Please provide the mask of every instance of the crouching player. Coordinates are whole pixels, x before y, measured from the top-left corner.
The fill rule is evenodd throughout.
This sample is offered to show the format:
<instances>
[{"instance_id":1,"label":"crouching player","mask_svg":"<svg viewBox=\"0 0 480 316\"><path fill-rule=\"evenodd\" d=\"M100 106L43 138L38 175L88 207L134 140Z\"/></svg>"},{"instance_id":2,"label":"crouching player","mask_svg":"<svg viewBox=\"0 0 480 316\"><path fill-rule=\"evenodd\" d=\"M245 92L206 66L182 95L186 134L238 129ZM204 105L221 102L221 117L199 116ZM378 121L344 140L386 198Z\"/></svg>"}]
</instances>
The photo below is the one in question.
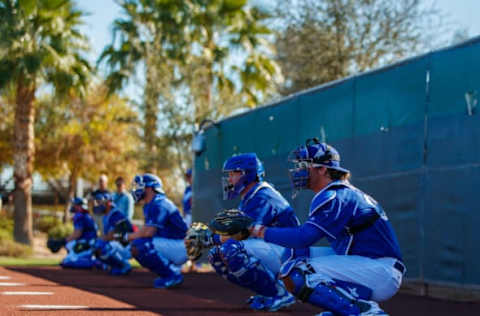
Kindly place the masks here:
<instances>
[{"instance_id":1,"label":"crouching player","mask_svg":"<svg viewBox=\"0 0 480 316\"><path fill-rule=\"evenodd\" d=\"M315 192L306 223L297 228L273 228L257 225L251 228L251 234L272 243L292 248L307 247L325 237L330 243L330 247L320 248L317 256L289 261L282 268L282 274L290 291L301 300L326 309L321 315L387 315L376 302L386 300L393 296L399 289L405 269L396 237L392 227L383 209L373 198L351 185L348 180L350 174L348 170L341 167L339 153L332 147L315 139L307 140L306 145L295 148L289 160L295 164L290 171L294 189L309 189Z\"/></svg>"},{"instance_id":2,"label":"crouching player","mask_svg":"<svg viewBox=\"0 0 480 316\"><path fill-rule=\"evenodd\" d=\"M247 302L253 310L275 311L295 303L295 298L288 292L283 284L277 277L282 262L288 258L291 251L277 245L255 238L251 238L241 241L223 236L214 235L213 239L216 246L209 251L209 261L218 274L233 283L254 291L258 295L252 296ZM299 226L299 221L289 203L284 199L282 195L269 184L263 180L264 174L264 169L263 165L255 153L246 153L234 156L226 160L223 167L224 176L223 181L224 199L233 199L241 195L239 210L252 218L255 222L266 226L283 227L295 227Z\"/></svg>"},{"instance_id":3,"label":"crouching player","mask_svg":"<svg viewBox=\"0 0 480 316\"><path fill-rule=\"evenodd\" d=\"M113 196L107 192L98 192L93 196L96 207L100 210L100 214L104 214L103 219L103 235L97 239L94 248L94 252L97 260L101 262L100 268L108 270L111 275L126 275L131 271L131 267L128 261L131 257L128 243L123 244L113 239L122 239L125 234L133 232L133 226L123 213L117 208L113 202Z\"/></svg>"},{"instance_id":4,"label":"crouching player","mask_svg":"<svg viewBox=\"0 0 480 316\"><path fill-rule=\"evenodd\" d=\"M183 283L183 278L181 271L181 265L185 263L187 259L187 254L183 240L186 235L187 227L178 209L166 196L163 190L161 179L154 175L146 173L146 174L134 176L134 189L132 194L136 202L143 200L145 204L143 208L145 223L143 227L136 232L131 233L124 236L125 241L131 242L131 255L143 266L160 276L154 280L154 288L168 288Z\"/></svg>"},{"instance_id":5,"label":"crouching player","mask_svg":"<svg viewBox=\"0 0 480 316\"><path fill-rule=\"evenodd\" d=\"M73 198L70 210L74 214L73 219L74 232L65 239L66 243L65 247L67 251L67 255L60 264L64 268L79 268L88 269L92 268L94 263L93 248L97 235L97 227L93 219L88 212L88 208L87 201L82 198Z\"/></svg>"}]
</instances>

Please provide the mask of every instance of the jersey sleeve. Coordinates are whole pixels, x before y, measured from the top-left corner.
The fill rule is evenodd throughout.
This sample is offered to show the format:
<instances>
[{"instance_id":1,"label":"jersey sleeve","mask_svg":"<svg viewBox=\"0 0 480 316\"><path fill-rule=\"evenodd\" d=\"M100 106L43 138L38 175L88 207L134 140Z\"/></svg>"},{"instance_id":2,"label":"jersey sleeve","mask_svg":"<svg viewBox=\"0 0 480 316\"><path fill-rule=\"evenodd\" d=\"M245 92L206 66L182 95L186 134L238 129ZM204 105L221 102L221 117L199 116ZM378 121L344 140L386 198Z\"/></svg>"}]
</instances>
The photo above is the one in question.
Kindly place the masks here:
<instances>
[{"instance_id":1,"label":"jersey sleeve","mask_svg":"<svg viewBox=\"0 0 480 316\"><path fill-rule=\"evenodd\" d=\"M278 210L270 203L266 199L262 198L257 198L251 200L246 206L244 212L254 219L254 222L266 226L270 226L274 219L277 215Z\"/></svg>"},{"instance_id":2,"label":"jersey sleeve","mask_svg":"<svg viewBox=\"0 0 480 316\"><path fill-rule=\"evenodd\" d=\"M271 243L274 243L287 248L305 248L310 246L319 240L324 236L324 232L316 227L316 226L305 224L301 226L293 228L267 228L265 232L264 240Z\"/></svg>"},{"instance_id":3,"label":"jersey sleeve","mask_svg":"<svg viewBox=\"0 0 480 316\"><path fill-rule=\"evenodd\" d=\"M349 210L343 207L338 199L333 198L321 204L317 207L311 210L309 217L305 223L316 227L322 231L330 240L335 239L339 234L343 232L348 221L350 217Z\"/></svg>"},{"instance_id":4,"label":"jersey sleeve","mask_svg":"<svg viewBox=\"0 0 480 316\"><path fill-rule=\"evenodd\" d=\"M159 228L163 227L162 226L162 224L165 220L167 216L167 210L164 209L160 203L155 203L151 205L150 204L147 212L145 212L145 226L151 226Z\"/></svg>"}]
</instances>

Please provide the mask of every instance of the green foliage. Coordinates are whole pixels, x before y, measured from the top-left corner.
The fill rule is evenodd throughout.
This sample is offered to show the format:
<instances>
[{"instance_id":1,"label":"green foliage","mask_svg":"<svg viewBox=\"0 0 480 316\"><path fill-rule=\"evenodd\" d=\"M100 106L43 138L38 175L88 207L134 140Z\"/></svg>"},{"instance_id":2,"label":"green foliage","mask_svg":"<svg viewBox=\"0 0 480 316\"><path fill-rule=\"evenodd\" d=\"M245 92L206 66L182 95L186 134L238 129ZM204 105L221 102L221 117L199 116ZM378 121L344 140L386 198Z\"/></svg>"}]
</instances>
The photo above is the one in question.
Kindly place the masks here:
<instances>
[{"instance_id":1,"label":"green foliage","mask_svg":"<svg viewBox=\"0 0 480 316\"><path fill-rule=\"evenodd\" d=\"M112 89L119 89L132 79L139 68L145 71L144 93L139 108L143 114L143 145L141 149L142 169L158 173L163 179L173 176L189 164L190 156L189 146L194 128L206 118L215 119L227 116L234 110L245 106L254 107L274 91L278 68L271 57L272 53L268 41L271 32L266 22L268 15L243 0L211 0L207 1L189 0L167 1L126 0L118 1L124 14L114 22L114 38L111 44L105 47L99 59L99 66L106 66L108 71L107 84Z\"/></svg>"},{"instance_id":2,"label":"green foliage","mask_svg":"<svg viewBox=\"0 0 480 316\"><path fill-rule=\"evenodd\" d=\"M10 218L3 213L0 213L0 256L15 257L23 258L32 255L32 248L28 246L13 241L13 219Z\"/></svg>"},{"instance_id":3,"label":"green foliage","mask_svg":"<svg viewBox=\"0 0 480 316\"><path fill-rule=\"evenodd\" d=\"M0 256L12 257L23 258L31 256L33 253L33 251L31 247L14 241L11 239L0 239Z\"/></svg>"},{"instance_id":4,"label":"green foliage","mask_svg":"<svg viewBox=\"0 0 480 316\"><path fill-rule=\"evenodd\" d=\"M68 224L61 224L56 226L52 228L48 231L48 238L52 238L59 239L64 238L72 234L74 229L72 224L70 223L66 223Z\"/></svg>"},{"instance_id":5,"label":"green foliage","mask_svg":"<svg viewBox=\"0 0 480 316\"><path fill-rule=\"evenodd\" d=\"M49 184L64 195L65 200L69 199L68 192L73 192L76 180L81 177L95 183L100 174L104 173L113 178L121 175L126 179L132 179L137 169L137 160L135 156L135 152L138 146L137 115L130 107L126 101L114 94L107 96L107 89L101 85L92 85L86 95L82 98L72 96L69 102L58 102L55 98L45 97L40 100L37 111L38 119L35 124L37 150L35 164L35 168L45 179L49 179ZM68 183L53 180L69 178Z\"/></svg>"},{"instance_id":6,"label":"green foliage","mask_svg":"<svg viewBox=\"0 0 480 316\"><path fill-rule=\"evenodd\" d=\"M0 212L0 234L4 235L1 237L0 237L2 240L4 236L7 234L11 235L13 232L14 223L12 218L8 217L5 212Z\"/></svg>"},{"instance_id":7,"label":"green foliage","mask_svg":"<svg viewBox=\"0 0 480 316\"><path fill-rule=\"evenodd\" d=\"M54 216L41 216L35 224L34 222L34 228L35 228L40 231L46 233L48 233L51 229L60 225L62 225L62 221L58 218Z\"/></svg>"},{"instance_id":8,"label":"green foliage","mask_svg":"<svg viewBox=\"0 0 480 316\"><path fill-rule=\"evenodd\" d=\"M20 194L16 194L17 198L22 198L28 207L20 207L21 203L15 203L15 212L18 216L14 225L20 229L15 229L15 239L24 243L32 244L31 209L31 204L27 202L32 196L28 185L32 180L34 156L35 152L33 126L35 119L35 100L37 89L49 83L58 96L66 97L70 93L74 92L82 96L92 68L82 56L88 49L88 42L78 29L82 22L83 12L77 10L73 0L57 0L43 1L21 0L0 0L0 93L13 90L15 114L13 140L15 144L12 150L15 170L15 186ZM0 148L4 142L0 138ZM1 161L6 159L0 156Z\"/></svg>"}]
</instances>

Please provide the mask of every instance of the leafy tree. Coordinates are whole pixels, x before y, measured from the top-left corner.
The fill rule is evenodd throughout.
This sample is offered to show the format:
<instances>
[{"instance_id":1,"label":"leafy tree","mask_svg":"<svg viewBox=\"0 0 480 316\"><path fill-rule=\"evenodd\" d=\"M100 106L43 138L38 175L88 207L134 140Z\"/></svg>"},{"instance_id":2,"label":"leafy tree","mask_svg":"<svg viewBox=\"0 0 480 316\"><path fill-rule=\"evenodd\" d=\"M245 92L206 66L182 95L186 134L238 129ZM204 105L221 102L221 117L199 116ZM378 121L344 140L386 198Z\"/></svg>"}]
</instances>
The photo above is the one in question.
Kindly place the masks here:
<instances>
[{"instance_id":1,"label":"leafy tree","mask_svg":"<svg viewBox=\"0 0 480 316\"><path fill-rule=\"evenodd\" d=\"M35 168L49 183L56 191L61 193L67 202L72 198L76 189L77 179L82 178L94 183L103 172L113 178L121 175L127 179L132 179L137 169L136 145L138 140L137 115L125 100L114 94L107 96L107 89L100 85L91 85L86 94L83 98L73 96L67 101L56 103L54 98L45 98L40 101L38 107L38 119L35 126L37 148ZM66 183L54 179L69 179ZM69 216L66 207L64 220Z\"/></svg>"},{"instance_id":2,"label":"leafy tree","mask_svg":"<svg viewBox=\"0 0 480 316\"><path fill-rule=\"evenodd\" d=\"M276 38L277 60L280 65L285 81L281 89L282 94L288 94L379 66L419 52L425 42L431 42L432 30L439 26L441 17L435 8L427 7L419 0L396 1L392 0L299 0L294 2L282 2L277 9L278 34Z\"/></svg>"},{"instance_id":3,"label":"leafy tree","mask_svg":"<svg viewBox=\"0 0 480 316\"><path fill-rule=\"evenodd\" d=\"M81 22L82 12L76 9L72 0L0 0L0 69L0 90L11 89L15 90L14 138L13 159L15 184L14 199L15 218L14 236L15 240L27 244L32 244L31 187L35 148L34 142L35 98L38 89L45 83L49 83L58 94L65 94L75 88L84 85L90 70L87 62L80 54L87 49L86 40L79 32L77 28Z\"/></svg>"},{"instance_id":4,"label":"leafy tree","mask_svg":"<svg viewBox=\"0 0 480 316\"><path fill-rule=\"evenodd\" d=\"M269 15L249 5L243 0L170 0L164 1L124 0L119 2L126 17L115 20L113 43L105 48L99 60L107 65L109 72L107 79L110 86L117 89L133 78L136 71L140 69L144 71L142 108L144 115L143 121L144 154L147 159L144 169L159 171L166 167L170 169L179 159L169 157L187 156L190 136L194 125L206 118L217 118L229 114L232 109L246 105L254 107L270 92L271 83L277 72L277 67L271 59L270 48L265 40L271 32L263 22Z\"/></svg>"},{"instance_id":5,"label":"leafy tree","mask_svg":"<svg viewBox=\"0 0 480 316\"><path fill-rule=\"evenodd\" d=\"M117 0L123 11L124 17L116 19L114 23L112 44L105 47L99 59L99 63L105 63L108 70L107 83L111 91L119 89L135 78L136 71L143 69L143 98L140 107L143 113L143 141L144 148L143 155L146 161L143 167L148 171L156 170L155 161L158 155L156 144L159 104L162 93L169 84L174 81L172 65L165 61L179 57L179 47L184 46L184 40L183 33L187 1L179 0L156 1L142 0Z\"/></svg>"},{"instance_id":6,"label":"leafy tree","mask_svg":"<svg viewBox=\"0 0 480 316\"><path fill-rule=\"evenodd\" d=\"M270 17L268 13L248 4L246 0L235 1L218 0L206 1L199 1L192 17L192 26L189 33L188 51L192 52L186 56L185 66L181 69L190 97L190 102L194 105L195 113L195 120L197 124L207 118L214 119L228 115L232 109L245 106L252 108L258 105L272 92L278 71L276 63L272 60L273 54L272 47L268 41L271 31L266 23ZM236 99L229 98L234 94ZM234 103L226 104L226 100Z\"/></svg>"}]
</instances>

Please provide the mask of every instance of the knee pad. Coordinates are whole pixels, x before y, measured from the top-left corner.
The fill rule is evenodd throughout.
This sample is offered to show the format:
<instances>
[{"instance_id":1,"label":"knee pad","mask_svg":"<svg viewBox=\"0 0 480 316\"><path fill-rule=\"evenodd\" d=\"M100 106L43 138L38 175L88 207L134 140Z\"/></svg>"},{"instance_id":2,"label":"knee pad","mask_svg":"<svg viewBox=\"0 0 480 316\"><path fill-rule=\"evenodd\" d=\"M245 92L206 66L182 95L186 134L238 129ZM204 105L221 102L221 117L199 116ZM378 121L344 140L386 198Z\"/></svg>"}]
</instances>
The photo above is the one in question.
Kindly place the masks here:
<instances>
[{"instance_id":1,"label":"knee pad","mask_svg":"<svg viewBox=\"0 0 480 316\"><path fill-rule=\"evenodd\" d=\"M261 264L259 259L249 254L245 249L242 242L230 239L226 242L218 249L218 253L212 253L212 257L221 257L221 261L224 265L223 266L219 265L218 270L225 269L226 271L225 277L230 281L236 284L254 291L259 294L270 297L282 295L286 294L286 290L281 282L276 279L275 275Z\"/></svg>"},{"instance_id":2,"label":"knee pad","mask_svg":"<svg viewBox=\"0 0 480 316\"><path fill-rule=\"evenodd\" d=\"M241 242L231 239L230 239L220 247L220 256L222 260L228 267L232 272L234 272L244 267L251 265L250 261L243 245Z\"/></svg>"},{"instance_id":3,"label":"knee pad","mask_svg":"<svg viewBox=\"0 0 480 316\"><path fill-rule=\"evenodd\" d=\"M220 253L220 247L216 246L210 249L208 253L208 260L211 265L219 275L225 278L227 277L227 269L223 261L222 260Z\"/></svg>"},{"instance_id":4,"label":"knee pad","mask_svg":"<svg viewBox=\"0 0 480 316\"><path fill-rule=\"evenodd\" d=\"M304 272L298 269L293 269L288 276L287 276L282 280L286 288L290 292L300 300L304 302L307 302L311 295L315 290L307 286L305 277Z\"/></svg>"},{"instance_id":5,"label":"knee pad","mask_svg":"<svg viewBox=\"0 0 480 316\"><path fill-rule=\"evenodd\" d=\"M136 252L135 258L142 266L147 268L153 272L163 277L167 277L175 273L170 266L169 260L160 255L155 249L151 238L136 239L132 245L132 254Z\"/></svg>"}]
</instances>

